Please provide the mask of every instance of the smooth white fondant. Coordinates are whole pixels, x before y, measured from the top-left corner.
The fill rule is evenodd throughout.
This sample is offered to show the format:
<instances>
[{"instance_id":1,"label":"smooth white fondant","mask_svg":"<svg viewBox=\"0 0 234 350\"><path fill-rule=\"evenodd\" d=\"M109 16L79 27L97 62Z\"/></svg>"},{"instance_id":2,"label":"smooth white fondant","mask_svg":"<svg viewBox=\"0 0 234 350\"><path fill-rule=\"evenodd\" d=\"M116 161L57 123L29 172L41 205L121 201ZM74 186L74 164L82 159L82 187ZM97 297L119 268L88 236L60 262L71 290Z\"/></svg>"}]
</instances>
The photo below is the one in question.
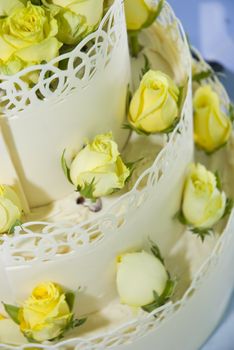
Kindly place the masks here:
<instances>
[{"instance_id":1,"label":"smooth white fondant","mask_svg":"<svg viewBox=\"0 0 234 350\"><path fill-rule=\"evenodd\" d=\"M92 139L97 133L112 131L115 139L121 148L124 144L129 133L121 128L125 119L126 107L126 99L130 77L130 67L123 5L121 1L116 0L106 16L105 20L97 31L85 39L86 44L92 41L93 46L88 56L78 48L83 47L82 43L70 54L71 58L66 72L53 67L53 62L43 66L39 69L56 71L53 79L59 79L59 85L55 92L49 91L48 81L41 81L30 91L25 91L23 99L27 100L27 93L31 96L30 103L26 103L22 108L14 112L14 108L4 111L5 117L0 118L0 123L6 144L14 169L8 168L4 157L0 161L0 166L6 174L0 174L0 183L6 178L11 184L17 174L17 181L21 183L29 207L36 207L64 197L73 190L62 172L60 161L63 151L66 147L69 156L80 149L87 138ZM0 88L6 89L8 96L12 96L13 102L18 100L11 90L12 81L19 79L18 75L0 83ZM81 78L73 66L74 61L79 58L83 59L79 66ZM38 88L45 97L44 101L32 96ZM102 29L107 26L107 33Z\"/></svg>"}]
</instances>

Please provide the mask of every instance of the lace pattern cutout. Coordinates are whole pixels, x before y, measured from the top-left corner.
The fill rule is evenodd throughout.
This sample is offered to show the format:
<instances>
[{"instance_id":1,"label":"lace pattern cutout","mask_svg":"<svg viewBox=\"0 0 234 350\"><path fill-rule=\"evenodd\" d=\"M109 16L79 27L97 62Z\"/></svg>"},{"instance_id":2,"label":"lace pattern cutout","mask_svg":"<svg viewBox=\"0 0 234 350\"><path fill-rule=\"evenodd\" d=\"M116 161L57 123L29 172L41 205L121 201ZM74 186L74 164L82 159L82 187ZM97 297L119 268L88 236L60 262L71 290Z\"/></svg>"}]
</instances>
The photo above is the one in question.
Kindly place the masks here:
<instances>
[{"instance_id":1,"label":"lace pattern cutout","mask_svg":"<svg viewBox=\"0 0 234 350\"><path fill-rule=\"evenodd\" d=\"M113 5L110 8L102 20L97 30L89 35L77 45L75 49L68 53L62 55L45 64L31 66L12 76L0 75L0 111L5 117L10 118L16 115L20 116L22 112L32 106L34 107L44 101L49 99L51 103L57 103L63 99L75 89L81 89L85 88L91 79L108 64L114 49L121 44L123 35L126 35L124 10L123 5L121 0L115 0ZM30 74L38 75L38 82L33 86L29 88L28 81L24 78ZM59 69L66 64L66 69Z\"/></svg>"}]
</instances>

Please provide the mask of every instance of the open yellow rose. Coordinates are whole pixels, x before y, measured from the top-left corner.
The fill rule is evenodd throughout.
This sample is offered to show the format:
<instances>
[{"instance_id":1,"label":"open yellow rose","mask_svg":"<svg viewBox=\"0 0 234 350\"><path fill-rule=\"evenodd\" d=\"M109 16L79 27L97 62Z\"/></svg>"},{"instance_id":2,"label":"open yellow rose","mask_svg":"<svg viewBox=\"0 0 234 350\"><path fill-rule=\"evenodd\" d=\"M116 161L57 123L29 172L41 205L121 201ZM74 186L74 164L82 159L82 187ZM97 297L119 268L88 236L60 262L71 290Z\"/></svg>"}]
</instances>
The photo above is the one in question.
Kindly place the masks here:
<instances>
[{"instance_id":1,"label":"open yellow rose","mask_svg":"<svg viewBox=\"0 0 234 350\"><path fill-rule=\"evenodd\" d=\"M3 17L7 16L11 13L16 9L19 8L23 8L27 1L28 0L9 0L5 1L3 0L1 1L0 2L0 16Z\"/></svg>"},{"instance_id":2,"label":"open yellow rose","mask_svg":"<svg viewBox=\"0 0 234 350\"><path fill-rule=\"evenodd\" d=\"M199 88L196 92L194 98L194 136L196 144L204 150L208 152L212 152L216 150L226 143L230 137L232 128L230 119L221 111L219 98L216 92L214 92L210 86L206 85Z\"/></svg>"},{"instance_id":3,"label":"open yellow rose","mask_svg":"<svg viewBox=\"0 0 234 350\"><path fill-rule=\"evenodd\" d=\"M123 188L125 184L126 180L129 176L130 172L121 159L117 144L114 142L112 133L107 133L95 137L93 141L85 146L77 155L71 164L70 171L70 177L72 182L85 197L90 198L98 198L112 193L114 190Z\"/></svg>"},{"instance_id":4,"label":"open yellow rose","mask_svg":"<svg viewBox=\"0 0 234 350\"><path fill-rule=\"evenodd\" d=\"M69 306L66 300L66 297L61 288L57 285L51 282L46 282L38 285L33 291L31 295L24 303L19 312L19 319L20 329L27 338L40 342L48 340L52 340L56 338L64 332L72 318L72 314Z\"/></svg>"},{"instance_id":5,"label":"open yellow rose","mask_svg":"<svg viewBox=\"0 0 234 350\"><path fill-rule=\"evenodd\" d=\"M1 185L0 188L0 233L7 233L21 217L22 213L22 207L19 199L17 195L14 191L13 189L8 186L4 185Z\"/></svg>"},{"instance_id":6,"label":"open yellow rose","mask_svg":"<svg viewBox=\"0 0 234 350\"><path fill-rule=\"evenodd\" d=\"M128 30L133 30L135 31L150 26L154 20L156 15L158 11L158 3L153 1L147 0L125 0L124 2L125 6L125 10L127 25Z\"/></svg>"},{"instance_id":7,"label":"open yellow rose","mask_svg":"<svg viewBox=\"0 0 234 350\"><path fill-rule=\"evenodd\" d=\"M58 55L61 44L56 37L58 30L57 22L48 10L40 6L34 6L29 0L26 5L13 6L11 10L6 17L0 19L0 45L1 49L0 54L0 73L5 74L13 74L28 66L49 61Z\"/></svg>"},{"instance_id":8,"label":"open yellow rose","mask_svg":"<svg viewBox=\"0 0 234 350\"><path fill-rule=\"evenodd\" d=\"M226 194L218 189L217 180L214 174L206 169L203 165L199 164L192 164L187 177L184 189L182 207L183 214L187 222L193 227L203 229L209 229L213 227L222 217L225 211L226 203Z\"/></svg>"},{"instance_id":9,"label":"open yellow rose","mask_svg":"<svg viewBox=\"0 0 234 350\"><path fill-rule=\"evenodd\" d=\"M174 124L179 115L178 101L179 97L179 89L170 77L159 71L149 70L143 77L139 87L135 93L131 101L130 106L128 119L130 124L136 129L148 133L164 132Z\"/></svg>"},{"instance_id":10,"label":"open yellow rose","mask_svg":"<svg viewBox=\"0 0 234 350\"><path fill-rule=\"evenodd\" d=\"M168 279L168 274L164 266L161 261L151 254L144 251L139 252L129 253L119 256L117 262L117 278L116 280L118 293L123 304L126 304L132 307L141 307L151 303L155 300L154 293L155 291L159 297L161 296L165 289Z\"/></svg>"},{"instance_id":11,"label":"open yellow rose","mask_svg":"<svg viewBox=\"0 0 234 350\"><path fill-rule=\"evenodd\" d=\"M51 3L59 7L58 12L56 16L59 26L58 39L62 42L69 45L77 43L90 33L94 31L97 27L102 18L103 14L103 4L104 0L52 0Z\"/></svg>"}]
</instances>

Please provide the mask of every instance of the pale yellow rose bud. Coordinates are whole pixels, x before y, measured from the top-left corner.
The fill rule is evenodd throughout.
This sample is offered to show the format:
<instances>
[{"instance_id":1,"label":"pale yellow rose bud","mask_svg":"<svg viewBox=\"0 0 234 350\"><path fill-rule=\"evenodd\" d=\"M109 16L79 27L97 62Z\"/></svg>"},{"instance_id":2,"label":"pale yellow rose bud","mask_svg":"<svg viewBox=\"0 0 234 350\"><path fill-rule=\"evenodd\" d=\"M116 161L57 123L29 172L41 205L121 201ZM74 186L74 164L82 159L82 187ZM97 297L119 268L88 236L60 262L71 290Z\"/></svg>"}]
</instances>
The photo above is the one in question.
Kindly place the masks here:
<instances>
[{"instance_id":1,"label":"pale yellow rose bud","mask_svg":"<svg viewBox=\"0 0 234 350\"><path fill-rule=\"evenodd\" d=\"M70 171L70 177L73 184L78 188L80 192L85 191L86 188L90 187L91 197L96 198L108 195L117 189L122 189L124 186L126 181L130 174L130 172L121 159L117 144L114 142L112 133L109 133L96 136L92 142L87 144L77 155L71 164Z\"/></svg>"},{"instance_id":2,"label":"pale yellow rose bud","mask_svg":"<svg viewBox=\"0 0 234 350\"><path fill-rule=\"evenodd\" d=\"M154 301L154 292L156 292L158 296L161 296L165 289L168 279L167 271L161 261L154 256L144 251L140 251L142 252L128 253L120 256L117 261L117 278L116 280L118 293L123 304L126 304L132 307L141 307L151 303Z\"/></svg>"},{"instance_id":3,"label":"pale yellow rose bud","mask_svg":"<svg viewBox=\"0 0 234 350\"><path fill-rule=\"evenodd\" d=\"M27 338L40 342L48 340L52 340L56 338L64 332L68 326L70 321L71 321L72 315L70 308L66 300L66 296L58 285L51 282L44 282L35 287L30 297L25 301L23 305L19 310L19 315L20 329Z\"/></svg>"},{"instance_id":4,"label":"pale yellow rose bud","mask_svg":"<svg viewBox=\"0 0 234 350\"><path fill-rule=\"evenodd\" d=\"M40 6L34 6L29 0L26 5L18 6L14 6L8 15L8 16L0 20L0 45L1 49L0 54L0 73L5 74L13 74L31 65L47 62L59 55L59 50L62 44L58 41L56 37L58 30L57 22L52 15L49 10Z\"/></svg>"},{"instance_id":5,"label":"pale yellow rose bud","mask_svg":"<svg viewBox=\"0 0 234 350\"><path fill-rule=\"evenodd\" d=\"M158 9L158 4L156 1L146 0L125 0L124 2L125 6L125 10L127 26L127 29L137 31L135 30L140 30L147 27L151 25L157 13Z\"/></svg>"},{"instance_id":6,"label":"pale yellow rose bud","mask_svg":"<svg viewBox=\"0 0 234 350\"><path fill-rule=\"evenodd\" d=\"M140 131L151 133L163 132L170 128L175 122L179 115L178 101L179 97L179 89L170 77L159 71L149 70L143 77L139 87L135 93L131 101L130 106L128 119L130 124L135 128Z\"/></svg>"},{"instance_id":7,"label":"pale yellow rose bud","mask_svg":"<svg viewBox=\"0 0 234 350\"><path fill-rule=\"evenodd\" d=\"M97 27L102 18L103 14L103 4L104 0L52 0L52 4L59 6L61 9L56 16L59 24L58 39L66 44L75 44L77 43L90 33L94 31Z\"/></svg>"},{"instance_id":8,"label":"pale yellow rose bud","mask_svg":"<svg viewBox=\"0 0 234 350\"><path fill-rule=\"evenodd\" d=\"M229 118L221 111L219 98L216 92L212 91L211 87L208 85L199 88L196 92L194 98L194 136L196 144L204 150L208 152L212 152L218 149L226 143L230 137L232 128L231 122Z\"/></svg>"},{"instance_id":9,"label":"pale yellow rose bud","mask_svg":"<svg viewBox=\"0 0 234 350\"><path fill-rule=\"evenodd\" d=\"M213 227L222 217L225 211L226 203L226 196L224 192L220 191L217 187L217 180L214 174L206 169L203 165L199 164L192 164L187 177L184 189L183 198L182 208L183 214L187 222L192 226L196 228L209 229Z\"/></svg>"},{"instance_id":10,"label":"pale yellow rose bud","mask_svg":"<svg viewBox=\"0 0 234 350\"><path fill-rule=\"evenodd\" d=\"M7 233L21 217L22 213L22 207L19 199L17 195L14 191L13 189L8 186L4 185L1 185L0 188L0 233Z\"/></svg>"}]
</instances>

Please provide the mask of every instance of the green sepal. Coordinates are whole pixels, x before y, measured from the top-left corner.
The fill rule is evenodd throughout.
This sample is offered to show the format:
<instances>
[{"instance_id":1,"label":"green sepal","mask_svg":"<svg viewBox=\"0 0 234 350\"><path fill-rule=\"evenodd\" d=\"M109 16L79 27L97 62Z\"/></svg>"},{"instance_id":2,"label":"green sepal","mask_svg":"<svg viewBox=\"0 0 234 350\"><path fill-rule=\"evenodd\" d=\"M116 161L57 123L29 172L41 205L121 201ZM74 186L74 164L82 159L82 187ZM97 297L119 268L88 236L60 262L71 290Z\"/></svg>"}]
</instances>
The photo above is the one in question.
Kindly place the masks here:
<instances>
[{"instance_id":1,"label":"green sepal","mask_svg":"<svg viewBox=\"0 0 234 350\"><path fill-rule=\"evenodd\" d=\"M205 239L208 235L209 236L214 233L214 232L212 228L195 228L191 227L189 228L192 233L198 236L199 236L199 237L202 241L203 243Z\"/></svg>"},{"instance_id":2,"label":"green sepal","mask_svg":"<svg viewBox=\"0 0 234 350\"><path fill-rule=\"evenodd\" d=\"M143 53L144 61L144 66L141 70L141 73L139 79L140 77L140 81L141 81L144 75L151 69L150 64L148 57L144 54Z\"/></svg>"},{"instance_id":3,"label":"green sepal","mask_svg":"<svg viewBox=\"0 0 234 350\"><path fill-rule=\"evenodd\" d=\"M190 232L197 235L201 238L202 242L204 242L205 237L212 234L213 233L213 229L212 228L208 228L202 229L204 228L198 228L191 226L191 225L187 220L184 215L182 210L180 210L175 214L174 219L178 220L181 224L187 227Z\"/></svg>"},{"instance_id":4,"label":"green sepal","mask_svg":"<svg viewBox=\"0 0 234 350\"><path fill-rule=\"evenodd\" d=\"M232 123L234 123L234 106L231 102L229 105L229 117Z\"/></svg>"},{"instance_id":5,"label":"green sepal","mask_svg":"<svg viewBox=\"0 0 234 350\"><path fill-rule=\"evenodd\" d=\"M182 225L187 226L191 225L190 224L186 219L184 215L182 210L180 210L174 215L174 219L179 221Z\"/></svg>"},{"instance_id":6,"label":"green sepal","mask_svg":"<svg viewBox=\"0 0 234 350\"><path fill-rule=\"evenodd\" d=\"M171 126L170 126L166 129L160 132L162 134L168 134L172 133L178 124L180 120L180 118L176 118L173 122Z\"/></svg>"},{"instance_id":7,"label":"green sepal","mask_svg":"<svg viewBox=\"0 0 234 350\"><path fill-rule=\"evenodd\" d=\"M234 206L234 202L232 198L227 198L226 200L226 204L224 214L223 213L222 219L225 218L225 217L230 215L232 211Z\"/></svg>"},{"instance_id":8,"label":"green sepal","mask_svg":"<svg viewBox=\"0 0 234 350\"><path fill-rule=\"evenodd\" d=\"M80 319L76 319L75 320L74 315L72 315L70 320L67 325L63 330L61 334L56 339L52 339L53 341L57 340L56 341L61 339L63 338L65 333L68 331L78 327L82 325L86 322L87 318Z\"/></svg>"},{"instance_id":9,"label":"green sepal","mask_svg":"<svg viewBox=\"0 0 234 350\"><path fill-rule=\"evenodd\" d=\"M225 143L217 147L211 151L208 151L204 149L204 148L197 144L196 143L196 148L200 151L204 152L207 156L211 156L217 152L218 151L225 147L226 147L227 143L226 141Z\"/></svg>"},{"instance_id":10,"label":"green sepal","mask_svg":"<svg viewBox=\"0 0 234 350\"><path fill-rule=\"evenodd\" d=\"M95 178L93 178L90 184L85 182L84 187L79 186L78 184L77 189L77 190L81 195L82 196L88 199L91 199L92 201L96 201L97 198L93 195L95 190Z\"/></svg>"},{"instance_id":11,"label":"green sepal","mask_svg":"<svg viewBox=\"0 0 234 350\"><path fill-rule=\"evenodd\" d=\"M142 309L146 312L150 313L154 311L156 309L162 306L168 302L171 298L174 292L176 283L174 280L170 279L167 280L166 287L160 297L155 290L154 292L153 290L154 301L151 303L142 307Z\"/></svg>"},{"instance_id":12,"label":"green sepal","mask_svg":"<svg viewBox=\"0 0 234 350\"><path fill-rule=\"evenodd\" d=\"M66 150L65 148L62 154L61 161L61 165L64 173L66 177L71 184L73 184L70 176L70 169L67 164L66 162L65 155Z\"/></svg>"},{"instance_id":13,"label":"green sepal","mask_svg":"<svg viewBox=\"0 0 234 350\"><path fill-rule=\"evenodd\" d=\"M17 219L13 225L9 228L8 233L9 234L13 234L16 227L19 226L23 229L22 227L22 223L21 220Z\"/></svg>"},{"instance_id":14,"label":"green sepal","mask_svg":"<svg viewBox=\"0 0 234 350\"><path fill-rule=\"evenodd\" d=\"M217 169L214 174L216 179L216 185L217 189L221 192L223 189L221 177Z\"/></svg>"},{"instance_id":15,"label":"green sepal","mask_svg":"<svg viewBox=\"0 0 234 350\"><path fill-rule=\"evenodd\" d=\"M34 5L38 6L42 6L42 1L40 0L30 0L30 2Z\"/></svg>"},{"instance_id":16,"label":"green sepal","mask_svg":"<svg viewBox=\"0 0 234 350\"><path fill-rule=\"evenodd\" d=\"M153 24L159 16L160 15L164 5L165 0L160 0L158 4L157 9L156 11L151 11L151 13L146 22L143 24L141 28L134 30L128 30L128 33L130 36L136 34L138 35L141 31L142 30L147 28Z\"/></svg>"},{"instance_id":17,"label":"green sepal","mask_svg":"<svg viewBox=\"0 0 234 350\"><path fill-rule=\"evenodd\" d=\"M132 93L130 89L130 85L129 83L127 87L126 102L126 115L128 115L129 111L130 104L132 99Z\"/></svg>"},{"instance_id":18,"label":"green sepal","mask_svg":"<svg viewBox=\"0 0 234 350\"><path fill-rule=\"evenodd\" d=\"M214 77L215 73L210 69L208 69L208 70L197 73L194 74L192 78L194 82L201 83L202 80L207 79L213 77Z\"/></svg>"},{"instance_id":19,"label":"green sepal","mask_svg":"<svg viewBox=\"0 0 234 350\"><path fill-rule=\"evenodd\" d=\"M15 323L19 325L20 324L19 317L19 312L20 308L16 306L8 304L3 303L4 308L6 312L9 316Z\"/></svg>"},{"instance_id":20,"label":"green sepal","mask_svg":"<svg viewBox=\"0 0 234 350\"><path fill-rule=\"evenodd\" d=\"M143 25L141 29L143 29L147 28L153 24L159 16L160 15L164 5L164 0L160 0L158 4L156 12L152 12L150 16L149 16L147 20Z\"/></svg>"},{"instance_id":21,"label":"green sepal","mask_svg":"<svg viewBox=\"0 0 234 350\"><path fill-rule=\"evenodd\" d=\"M158 246L151 240L149 240L151 245L151 251L156 258L160 260L160 261L164 266L164 259L161 254L161 252Z\"/></svg>"},{"instance_id":22,"label":"green sepal","mask_svg":"<svg viewBox=\"0 0 234 350\"><path fill-rule=\"evenodd\" d=\"M135 127L129 123L126 123L122 125L122 128L125 129L130 130L135 132L139 135L149 136L152 133L149 133L141 129L139 129Z\"/></svg>"},{"instance_id":23,"label":"green sepal","mask_svg":"<svg viewBox=\"0 0 234 350\"><path fill-rule=\"evenodd\" d=\"M143 160L143 158L141 158L137 160L132 162L126 162L125 165L128 169L130 172L130 174L129 175L125 181L125 183L126 183L131 179L132 175L136 168L137 164Z\"/></svg>"},{"instance_id":24,"label":"green sepal","mask_svg":"<svg viewBox=\"0 0 234 350\"><path fill-rule=\"evenodd\" d=\"M75 300L75 293L71 291L65 293L65 298L70 310L71 311L72 311L74 306Z\"/></svg>"}]
</instances>

